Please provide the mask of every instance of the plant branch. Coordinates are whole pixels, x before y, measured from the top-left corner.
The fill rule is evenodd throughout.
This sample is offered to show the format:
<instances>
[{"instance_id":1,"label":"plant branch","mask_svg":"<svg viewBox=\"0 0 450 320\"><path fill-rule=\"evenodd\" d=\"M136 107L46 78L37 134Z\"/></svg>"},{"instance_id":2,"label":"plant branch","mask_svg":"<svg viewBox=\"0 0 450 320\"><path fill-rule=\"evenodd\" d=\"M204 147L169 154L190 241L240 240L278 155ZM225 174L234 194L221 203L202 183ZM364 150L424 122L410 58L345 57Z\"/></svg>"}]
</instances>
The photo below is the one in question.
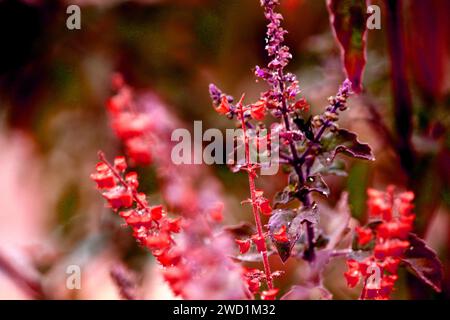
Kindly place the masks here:
<instances>
[{"instance_id":1,"label":"plant branch","mask_svg":"<svg viewBox=\"0 0 450 320\"><path fill-rule=\"evenodd\" d=\"M2 271L7 275L28 295L35 299L45 299L46 296L43 290L41 283L38 281L30 278L18 269L0 252L0 271Z\"/></svg>"},{"instance_id":2,"label":"plant branch","mask_svg":"<svg viewBox=\"0 0 450 320\"><path fill-rule=\"evenodd\" d=\"M245 156L246 166L248 174L249 186L251 195L252 209L255 222L259 239L263 239L262 244L262 249L261 254L263 259L263 263L265 272L267 285L269 289L273 289L273 281L269 263L268 258L267 249L263 232L261 219L258 211L255 182L254 179L256 175L254 171L255 169L250 162L249 139L247 135L244 113L244 110L242 102L245 95L242 96L238 104L238 107L240 114L242 130L243 130L245 150Z\"/></svg>"}]
</instances>

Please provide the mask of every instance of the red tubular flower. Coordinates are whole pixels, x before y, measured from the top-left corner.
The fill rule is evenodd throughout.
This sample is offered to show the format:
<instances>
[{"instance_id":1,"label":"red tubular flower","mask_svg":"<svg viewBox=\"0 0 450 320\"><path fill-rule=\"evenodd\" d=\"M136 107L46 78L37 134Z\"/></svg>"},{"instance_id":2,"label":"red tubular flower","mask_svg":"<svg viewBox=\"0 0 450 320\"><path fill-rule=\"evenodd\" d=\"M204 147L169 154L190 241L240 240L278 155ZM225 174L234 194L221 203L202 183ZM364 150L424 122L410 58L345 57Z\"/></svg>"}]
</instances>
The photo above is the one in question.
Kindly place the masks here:
<instances>
[{"instance_id":1,"label":"red tubular flower","mask_svg":"<svg viewBox=\"0 0 450 320\"><path fill-rule=\"evenodd\" d=\"M114 158L114 167L120 172L124 172L127 168L127 164L125 158L126 157L121 156ZM134 174L136 177L137 179L137 174L135 173L128 173L127 176L131 174Z\"/></svg>"},{"instance_id":2,"label":"red tubular flower","mask_svg":"<svg viewBox=\"0 0 450 320\"><path fill-rule=\"evenodd\" d=\"M128 189L121 186L118 186L114 188L107 191L102 194L104 198L108 201L109 205L115 210L122 208L127 208L131 206L133 202L132 196L129 190Z\"/></svg>"},{"instance_id":3,"label":"red tubular flower","mask_svg":"<svg viewBox=\"0 0 450 320\"><path fill-rule=\"evenodd\" d=\"M221 222L223 219L223 214L224 204L221 202L217 202L209 211L209 215L211 218L212 219L217 222Z\"/></svg>"},{"instance_id":4,"label":"red tubular flower","mask_svg":"<svg viewBox=\"0 0 450 320\"><path fill-rule=\"evenodd\" d=\"M348 271L344 273L344 275L347 281L348 287L352 288L356 286L360 280L361 274L360 270L360 266L358 262L355 260L351 259L347 261Z\"/></svg>"},{"instance_id":5,"label":"red tubular flower","mask_svg":"<svg viewBox=\"0 0 450 320\"><path fill-rule=\"evenodd\" d=\"M260 252L264 252L266 249L265 238L259 235L260 234L254 234L256 235L252 235L251 239L254 243L255 244L258 251Z\"/></svg>"},{"instance_id":6,"label":"red tubular flower","mask_svg":"<svg viewBox=\"0 0 450 320\"><path fill-rule=\"evenodd\" d=\"M264 199L259 205L259 206L261 213L267 216L270 216L272 213L272 209L270 205L270 201L268 199Z\"/></svg>"},{"instance_id":7,"label":"red tubular flower","mask_svg":"<svg viewBox=\"0 0 450 320\"><path fill-rule=\"evenodd\" d=\"M398 277L397 272L401 259L405 252L410 246L408 236L412 229L415 215L412 213L414 194L411 192L405 192L398 195L394 194L394 187L390 186L385 193L372 189L368 189L368 201L369 217L383 220L374 230L375 245L373 249L372 255L366 258L361 263L354 260L348 260L348 271L344 274L347 280L349 287L353 287L359 282L361 275L364 279L364 288L360 299L374 299L381 300L388 299L394 289L394 285ZM358 242L361 246L372 240L373 235L371 230L366 228L357 228ZM378 268L380 278L378 282L373 282L367 283L370 275L372 280L374 274L371 274L373 267L369 273L369 266Z\"/></svg>"},{"instance_id":8,"label":"red tubular flower","mask_svg":"<svg viewBox=\"0 0 450 320\"><path fill-rule=\"evenodd\" d=\"M180 232L181 228L181 223L182 221L180 217L173 219L169 219L168 222L168 231L173 232L171 233L176 233Z\"/></svg>"},{"instance_id":9,"label":"red tubular flower","mask_svg":"<svg viewBox=\"0 0 450 320\"><path fill-rule=\"evenodd\" d=\"M227 114L230 110L230 106L226 96L222 96L221 99L221 104L220 102L219 106L215 107L215 110L220 114Z\"/></svg>"},{"instance_id":10,"label":"red tubular flower","mask_svg":"<svg viewBox=\"0 0 450 320\"><path fill-rule=\"evenodd\" d=\"M170 239L170 235L166 233L159 233L159 234L148 236L145 239L143 245L151 250L156 250L167 249L171 244Z\"/></svg>"},{"instance_id":11,"label":"red tubular flower","mask_svg":"<svg viewBox=\"0 0 450 320\"><path fill-rule=\"evenodd\" d=\"M163 272L164 279L170 284L172 288L178 288L179 293L181 292L182 288L177 285L181 284L187 279L188 275L184 269L183 268L175 267L166 268Z\"/></svg>"},{"instance_id":12,"label":"red tubular flower","mask_svg":"<svg viewBox=\"0 0 450 320\"><path fill-rule=\"evenodd\" d=\"M255 269L243 268L244 273L244 277L247 281L248 289L254 294L258 293L260 289L261 285L261 280L264 276L263 272L257 269Z\"/></svg>"},{"instance_id":13,"label":"red tubular flower","mask_svg":"<svg viewBox=\"0 0 450 320\"><path fill-rule=\"evenodd\" d=\"M163 216L163 207L160 205L159 205L152 207L150 210L151 214L151 218L156 221L162 218Z\"/></svg>"},{"instance_id":14,"label":"red tubular flower","mask_svg":"<svg viewBox=\"0 0 450 320\"><path fill-rule=\"evenodd\" d=\"M256 204L263 215L270 216L272 213L272 209L269 200L263 196L263 191L259 190L255 190L256 200Z\"/></svg>"},{"instance_id":15,"label":"red tubular flower","mask_svg":"<svg viewBox=\"0 0 450 320\"><path fill-rule=\"evenodd\" d=\"M152 161L152 155L149 146L148 142L142 137L135 137L125 141L125 144L128 156L136 163L144 166L150 164Z\"/></svg>"},{"instance_id":16,"label":"red tubular flower","mask_svg":"<svg viewBox=\"0 0 450 320\"><path fill-rule=\"evenodd\" d=\"M155 257L162 266L167 267L175 265L180 261L180 255L174 252L171 252L174 250L160 250L162 251L157 252L159 251L154 252Z\"/></svg>"},{"instance_id":17,"label":"red tubular flower","mask_svg":"<svg viewBox=\"0 0 450 320\"><path fill-rule=\"evenodd\" d=\"M392 274L396 274L400 263L400 259L391 257L388 257L383 261L382 266L386 271Z\"/></svg>"},{"instance_id":18,"label":"red tubular flower","mask_svg":"<svg viewBox=\"0 0 450 320\"><path fill-rule=\"evenodd\" d=\"M278 231L273 233L273 237L279 242L289 242L289 240L287 236L286 230L286 226L284 224Z\"/></svg>"},{"instance_id":19,"label":"red tubular flower","mask_svg":"<svg viewBox=\"0 0 450 320\"><path fill-rule=\"evenodd\" d=\"M246 253L250 249L251 241L249 239L245 240L234 239L236 240L234 241L238 244L240 253L242 254Z\"/></svg>"},{"instance_id":20,"label":"red tubular flower","mask_svg":"<svg viewBox=\"0 0 450 320\"><path fill-rule=\"evenodd\" d=\"M295 103L294 103L293 107L296 111L297 110L304 112L308 112L310 108L310 106L307 102L305 98L301 98Z\"/></svg>"},{"instance_id":21,"label":"red tubular flower","mask_svg":"<svg viewBox=\"0 0 450 320\"><path fill-rule=\"evenodd\" d=\"M261 284L260 280L258 279L251 279L247 282L249 290L254 294L258 292L259 292Z\"/></svg>"},{"instance_id":22,"label":"red tubular flower","mask_svg":"<svg viewBox=\"0 0 450 320\"><path fill-rule=\"evenodd\" d=\"M138 178L138 176L136 172L130 172L125 175L125 180L129 185L131 187L134 189L137 189L139 185Z\"/></svg>"},{"instance_id":23,"label":"red tubular flower","mask_svg":"<svg viewBox=\"0 0 450 320\"><path fill-rule=\"evenodd\" d=\"M182 288L175 286L187 275L181 268L175 268L180 262L180 256L173 251L172 247L174 243L173 234L180 231L181 218L169 219L163 209L160 205L150 207L145 195L137 192L138 181L138 177L135 172L125 173L127 166L125 159L122 157L117 157L112 166L105 158L103 153L98 153L101 161L96 167L96 172L90 176L97 184L97 188L101 191L103 196L115 211L122 208L127 210L120 211L119 214L125 221L128 226L132 228L134 236L139 244L149 249L163 266L167 267L172 266L165 274L165 279L176 287L172 288L174 292L179 292Z\"/></svg>"},{"instance_id":24,"label":"red tubular flower","mask_svg":"<svg viewBox=\"0 0 450 320\"><path fill-rule=\"evenodd\" d=\"M372 230L367 228L356 227L355 231L356 231L358 239L358 243L362 246L366 245L367 244L373 239Z\"/></svg>"},{"instance_id":25,"label":"red tubular flower","mask_svg":"<svg viewBox=\"0 0 450 320\"><path fill-rule=\"evenodd\" d=\"M266 102L262 100L261 100L257 102L250 107L251 115L252 118L259 121L263 120L265 116L266 108Z\"/></svg>"},{"instance_id":26,"label":"red tubular flower","mask_svg":"<svg viewBox=\"0 0 450 320\"><path fill-rule=\"evenodd\" d=\"M112 125L118 137L125 140L131 138L138 136L142 136L146 131L150 129L151 125L150 119L147 115L143 114L137 114L129 112L124 112L115 117Z\"/></svg>"},{"instance_id":27,"label":"red tubular flower","mask_svg":"<svg viewBox=\"0 0 450 320\"><path fill-rule=\"evenodd\" d=\"M136 110L131 89L123 81L119 82L113 79L113 85L117 93L107 101L106 105L110 115L113 129L115 133L124 143L127 154L135 165L146 165L150 164L152 160L151 147L151 138L152 120L148 114ZM126 169L119 167L117 169L120 173Z\"/></svg>"},{"instance_id":28,"label":"red tubular flower","mask_svg":"<svg viewBox=\"0 0 450 320\"><path fill-rule=\"evenodd\" d=\"M183 271L184 276L176 278L167 275L173 293L188 299L200 299L205 297L215 299L241 299L246 297L245 282L241 275L241 266L231 258L232 241L227 234L212 232L217 226L216 222L222 218L219 210L213 212L203 207L204 203L203 199L213 199L218 202L222 197L220 191L210 188L210 184L204 182L203 177L215 181L204 169L190 168L180 176L180 167L170 162L170 151L173 146L168 133L179 127L180 123L159 98L153 94L143 96L144 99L135 99L133 92L120 75L114 75L113 88L116 92L112 98L107 101L107 108L115 134L120 138L129 162L133 166L144 166L154 162L162 195L169 206L184 216L183 221L179 218L172 219L158 209L149 205L145 195L136 192L139 185L137 174L131 173L124 175L120 166L115 168L122 180L99 176L99 187L112 188L112 181L117 185L127 185L133 197L133 205L129 208L121 208L120 214L133 231L133 235L142 246L147 242L154 256L167 269L177 268ZM178 243L174 243L173 237L182 228L183 232L177 236ZM222 95L219 93L215 106L220 105ZM225 109L232 108L231 103L226 103ZM167 243L167 233L171 244L166 249ZM205 220L205 216L212 219Z\"/></svg>"},{"instance_id":29,"label":"red tubular flower","mask_svg":"<svg viewBox=\"0 0 450 320\"><path fill-rule=\"evenodd\" d=\"M348 284L349 288L353 288L357 285L360 280L360 272L359 274L358 270L354 270L350 271L350 270L346 272L345 271L344 275L347 281L347 286Z\"/></svg>"},{"instance_id":30,"label":"red tubular flower","mask_svg":"<svg viewBox=\"0 0 450 320\"><path fill-rule=\"evenodd\" d=\"M116 186L114 177L110 172L106 172L98 171L98 172L91 174L91 179L95 181L97 184L97 188L102 189L110 189Z\"/></svg>"}]
</instances>

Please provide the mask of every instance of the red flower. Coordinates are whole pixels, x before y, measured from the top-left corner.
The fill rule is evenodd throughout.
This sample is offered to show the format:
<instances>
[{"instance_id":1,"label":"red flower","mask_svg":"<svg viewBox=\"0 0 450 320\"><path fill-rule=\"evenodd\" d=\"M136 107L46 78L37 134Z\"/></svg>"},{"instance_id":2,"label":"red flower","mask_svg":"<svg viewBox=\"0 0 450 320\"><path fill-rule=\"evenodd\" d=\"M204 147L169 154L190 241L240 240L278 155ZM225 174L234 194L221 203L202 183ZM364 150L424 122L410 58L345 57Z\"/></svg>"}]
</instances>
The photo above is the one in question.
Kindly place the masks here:
<instances>
[{"instance_id":1,"label":"red flower","mask_svg":"<svg viewBox=\"0 0 450 320\"><path fill-rule=\"evenodd\" d=\"M264 119L266 110L266 102L262 100L260 100L251 106L251 117L254 119L259 121Z\"/></svg>"},{"instance_id":2,"label":"red flower","mask_svg":"<svg viewBox=\"0 0 450 320\"><path fill-rule=\"evenodd\" d=\"M369 216L372 218L382 219L382 223L378 225L373 235L371 229L359 228L356 229L358 237L358 242L361 246L370 241L375 234L375 245L372 255L368 257L359 263L353 260L348 261L349 270L344 274L350 287L354 287L359 280L360 275L366 277L370 276L367 271L369 265L375 266L379 268L381 278L380 283L374 284L365 282L365 287L362 295L362 299L388 299L397 279L397 272L401 259L405 252L410 246L408 236L412 229L414 218L414 214L412 213L414 194L410 192L405 192L398 195L394 194L395 188L389 185L386 192L383 192L372 189L368 189L368 202Z\"/></svg>"},{"instance_id":3,"label":"red flower","mask_svg":"<svg viewBox=\"0 0 450 320\"><path fill-rule=\"evenodd\" d=\"M222 202L218 202L209 210L209 214L212 219L217 222L221 222L223 219L223 213L224 205Z\"/></svg>"},{"instance_id":4,"label":"red flower","mask_svg":"<svg viewBox=\"0 0 450 320\"><path fill-rule=\"evenodd\" d=\"M112 173L110 172L97 172L90 175L91 179L94 180L97 184L97 188L102 189L110 189L116 186L115 179Z\"/></svg>"},{"instance_id":5,"label":"red flower","mask_svg":"<svg viewBox=\"0 0 450 320\"><path fill-rule=\"evenodd\" d=\"M140 113L122 112L115 117L113 121L112 125L118 137L125 140L135 137L144 135L151 127L151 120L146 114Z\"/></svg>"},{"instance_id":6,"label":"red flower","mask_svg":"<svg viewBox=\"0 0 450 320\"><path fill-rule=\"evenodd\" d=\"M133 231L133 235L140 244L148 248L154 255L159 262L165 267L179 265L181 257L173 251L172 246L174 242L171 234L180 232L181 218L171 219L167 218L162 206L158 205L150 207L145 194L137 192L138 182L138 177L136 172L125 173L127 166L125 159L122 157L117 157L112 165L107 161L102 153L98 153L101 161L96 167L96 173L92 174L91 178L97 183L97 187L102 190L102 194L109 204L115 210L122 208L127 208L128 210L121 211L119 214ZM175 275L182 269L172 269L165 276L168 282L175 284ZM181 292L182 287L178 286L172 287L174 292Z\"/></svg>"},{"instance_id":7,"label":"red flower","mask_svg":"<svg viewBox=\"0 0 450 320\"><path fill-rule=\"evenodd\" d=\"M129 105L131 98L131 93L130 89L124 86L120 90L116 95L115 95L106 101L106 106L108 110L111 114L117 114L123 111Z\"/></svg>"},{"instance_id":8,"label":"red flower","mask_svg":"<svg viewBox=\"0 0 450 320\"><path fill-rule=\"evenodd\" d=\"M226 96L222 96L221 99L221 103L214 109L220 114L227 114L230 110L230 106Z\"/></svg>"},{"instance_id":9,"label":"red flower","mask_svg":"<svg viewBox=\"0 0 450 320\"><path fill-rule=\"evenodd\" d=\"M367 244L373 239L372 230L367 228L356 227L355 232L356 230L359 245L363 246Z\"/></svg>"},{"instance_id":10,"label":"red flower","mask_svg":"<svg viewBox=\"0 0 450 320\"><path fill-rule=\"evenodd\" d=\"M360 273L356 270L352 270L344 273L344 275L347 281L348 286L351 288L353 288L359 283L360 279Z\"/></svg>"},{"instance_id":11,"label":"red flower","mask_svg":"<svg viewBox=\"0 0 450 320\"><path fill-rule=\"evenodd\" d=\"M125 175L125 180L133 189L137 189L139 185L138 178L138 176L136 172L130 172Z\"/></svg>"},{"instance_id":12,"label":"red flower","mask_svg":"<svg viewBox=\"0 0 450 320\"><path fill-rule=\"evenodd\" d=\"M145 209L143 210L137 211L134 209L119 213L119 215L123 217L128 225L137 228L142 226L146 227L150 227L152 222L152 220L150 214Z\"/></svg>"},{"instance_id":13,"label":"red flower","mask_svg":"<svg viewBox=\"0 0 450 320\"><path fill-rule=\"evenodd\" d=\"M249 239L245 240L234 239L236 240L234 241L238 244L240 253L242 254L246 253L250 249L251 241Z\"/></svg>"},{"instance_id":14,"label":"red flower","mask_svg":"<svg viewBox=\"0 0 450 320\"><path fill-rule=\"evenodd\" d=\"M113 209L126 208L130 207L132 205L133 201L132 196L129 190L121 186L119 186L112 189L108 191L103 193L103 197L107 200L109 204Z\"/></svg>"},{"instance_id":15,"label":"red flower","mask_svg":"<svg viewBox=\"0 0 450 320\"><path fill-rule=\"evenodd\" d=\"M179 218L171 219L169 219L168 224L168 231L173 233L177 233L180 232L181 228L181 223L182 221L180 217Z\"/></svg>"},{"instance_id":16,"label":"red flower","mask_svg":"<svg viewBox=\"0 0 450 320\"><path fill-rule=\"evenodd\" d=\"M268 199L263 199L259 205L259 207L261 211L261 213L267 216L270 216L272 213L272 209L270 205L270 201Z\"/></svg>"},{"instance_id":17,"label":"red flower","mask_svg":"<svg viewBox=\"0 0 450 320\"><path fill-rule=\"evenodd\" d=\"M261 284L260 280L255 278L256 279L251 279L247 282L249 290L253 293L255 293L259 292Z\"/></svg>"},{"instance_id":18,"label":"red flower","mask_svg":"<svg viewBox=\"0 0 450 320\"><path fill-rule=\"evenodd\" d=\"M391 257L387 257L382 263L383 268L387 271L392 274L396 274L400 263L400 259Z\"/></svg>"},{"instance_id":19,"label":"red flower","mask_svg":"<svg viewBox=\"0 0 450 320\"><path fill-rule=\"evenodd\" d=\"M114 158L114 167L120 172L124 172L127 168L127 164L125 158L126 157L121 156Z\"/></svg>"},{"instance_id":20,"label":"red flower","mask_svg":"<svg viewBox=\"0 0 450 320\"><path fill-rule=\"evenodd\" d=\"M125 145L127 150L128 155L136 164L145 166L152 162L152 155L150 149L150 147L144 138L140 137L136 137L125 141Z\"/></svg>"},{"instance_id":21,"label":"red flower","mask_svg":"<svg viewBox=\"0 0 450 320\"><path fill-rule=\"evenodd\" d=\"M180 255L174 252L170 249L166 249L168 250L162 250L158 252L153 253L158 261L162 266L167 267L175 265L179 262L181 258Z\"/></svg>"},{"instance_id":22,"label":"red flower","mask_svg":"<svg viewBox=\"0 0 450 320\"><path fill-rule=\"evenodd\" d=\"M286 231L286 227L284 224L278 231L273 233L273 237L279 242L289 242L289 240Z\"/></svg>"},{"instance_id":23,"label":"red flower","mask_svg":"<svg viewBox=\"0 0 450 320\"><path fill-rule=\"evenodd\" d=\"M254 243L255 244L258 251L260 252L264 252L266 249L266 245L264 237L262 237L257 234L253 235L252 235L251 239Z\"/></svg>"},{"instance_id":24,"label":"red flower","mask_svg":"<svg viewBox=\"0 0 450 320\"><path fill-rule=\"evenodd\" d=\"M161 234L153 235L146 237L143 243L144 246L152 250L161 249L165 249L169 247L171 243L170 238L168 233L159 233Z\"/></svg>"},{"instance_id":25,"label":"red flower","mask_svg":"<svg viewBox=\"0 0 450 320\"><path fill-rule=\"evenodd\" d=\"M188 276L187 272L183 268L174 266L166 269L163 272L164 279L169 283L174 290L174 291L179 291L174 294L178 294L181 292L184 281L187 280ZM178 290L175 289L178 288Z\"/></svg>"},{"instance_id":26,"label":"red flower","mask_svg":"<svg viewBox=\"0 0 450 320\"><path fill-rule=\"evenodd\" d=\"M348 271L344 273L344 275L347 281L348 287L352 288L356 286L360 280L361 272L360 274L359 267L359 263L355 260L351 259L347 261L348 268L349 270Z\"/></svg>"},{"instance_id":27,"label":"red flower","mask_svg":"<svg viewBox=\"0 0 450 320\"><path fill-rule=\"evenodd\" d=\"M162 218L163 216L163 207L160 205L156 205L158 206L153 206L150 211L151 211L151 216L153 220L158 220Z\"/></svg>"},{"instance_id":28,"label":"red flower","mask_svg":"<svg viewBox=\"0 0 450 320\"><path fill-rule=\"evenodd\" d=\"M304 112L308 112L310 108L310 106L307 102L305 98L301 98L295 103L294 103L293 107L296 111L297 110Z\"/></svg>"},{"instance_id":29,"label":"red flower","mask_svg":"<svg viewBox=\"0 0 450 320\"><path fill-rule=\"evenodd\" d=\"M272 212L272 209L270 205L270 201L266 198L263 195L263 191L259 190L257 190L255 191L256 199L256 204L260 210L262 214L267 215L265 216L270 216Z\"/></svg>"},{"instance_id":30,"label":"red flower","mask_svg":"<svg viewBox=\"0 0 450 320\"><path fill-rule=\"evenodd\" d=\"M249 290L254 294L259 292L261 285L261 279L264 277L263 272L257 269L252 269L244 268L244 278L246 279Z\"/></svg>"},{"instance_id":31,"label":"red flower","mask_svg":"<svg viewBox=\"0 0 450 320\"><path fill-rule=\"evenodd\" d=\"M411 230L412 229L410 225L397 221L393 222L386 222L379 225L377 229L378 235L382 238L386 239L391 238L396 238L405 239L409 236L408 235Z\"/></svg>"}]
</instances>

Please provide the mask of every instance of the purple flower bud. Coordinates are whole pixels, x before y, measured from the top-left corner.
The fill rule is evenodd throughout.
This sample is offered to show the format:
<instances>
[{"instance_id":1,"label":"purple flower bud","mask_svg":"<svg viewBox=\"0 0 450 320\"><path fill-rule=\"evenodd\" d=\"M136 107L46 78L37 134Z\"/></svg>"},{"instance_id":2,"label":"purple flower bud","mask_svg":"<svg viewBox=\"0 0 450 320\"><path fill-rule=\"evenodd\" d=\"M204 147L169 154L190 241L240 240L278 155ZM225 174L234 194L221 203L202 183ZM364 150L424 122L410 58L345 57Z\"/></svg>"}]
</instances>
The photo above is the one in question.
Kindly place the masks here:
<instances>
[{"instance_id":1,"label":"purple flower bud","mask_svg":"<svg viewBox=\"0 0 450 320\"><path fill-rule=\"evenodd\" d=\"M220 103L221 98L222 94L221 90L214 84L210 83L212 84L209 84L209 93L212 100L215 105L219 105Z\"/></svg>"},{"instance_id":2,"label":"purple flower bud","mask_svg":"<svg viewBox=\"0 0 450 320\"><path fill-rule=\"evenodd\" d=\"M345 79L340 88L339 89L338 95L347 96L352 93L352 83L349 79Z\"/></svg>"}]
</instances>

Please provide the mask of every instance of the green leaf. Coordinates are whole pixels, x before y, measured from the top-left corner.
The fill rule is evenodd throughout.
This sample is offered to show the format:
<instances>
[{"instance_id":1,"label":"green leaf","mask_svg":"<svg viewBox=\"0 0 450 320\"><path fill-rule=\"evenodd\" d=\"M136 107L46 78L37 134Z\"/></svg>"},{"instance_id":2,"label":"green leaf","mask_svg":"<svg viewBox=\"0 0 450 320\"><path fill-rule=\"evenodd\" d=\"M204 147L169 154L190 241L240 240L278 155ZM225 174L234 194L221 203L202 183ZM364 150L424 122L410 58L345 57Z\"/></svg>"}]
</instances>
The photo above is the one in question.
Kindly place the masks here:
<instances>
[{"instance_id":1,"label":"green leaf","mask_svg":"<svg viewBox=\"0 0 450 320\"><path fill-rule=\"evenodd\" d=\"M411 246L405 253L404 257L402 260L417 277L436 291L441 292L443 273L442 265L436 254L431 248L427 246L425 242L416 235L411 232L408 239Z\"/></svg>"}]
</instances>

